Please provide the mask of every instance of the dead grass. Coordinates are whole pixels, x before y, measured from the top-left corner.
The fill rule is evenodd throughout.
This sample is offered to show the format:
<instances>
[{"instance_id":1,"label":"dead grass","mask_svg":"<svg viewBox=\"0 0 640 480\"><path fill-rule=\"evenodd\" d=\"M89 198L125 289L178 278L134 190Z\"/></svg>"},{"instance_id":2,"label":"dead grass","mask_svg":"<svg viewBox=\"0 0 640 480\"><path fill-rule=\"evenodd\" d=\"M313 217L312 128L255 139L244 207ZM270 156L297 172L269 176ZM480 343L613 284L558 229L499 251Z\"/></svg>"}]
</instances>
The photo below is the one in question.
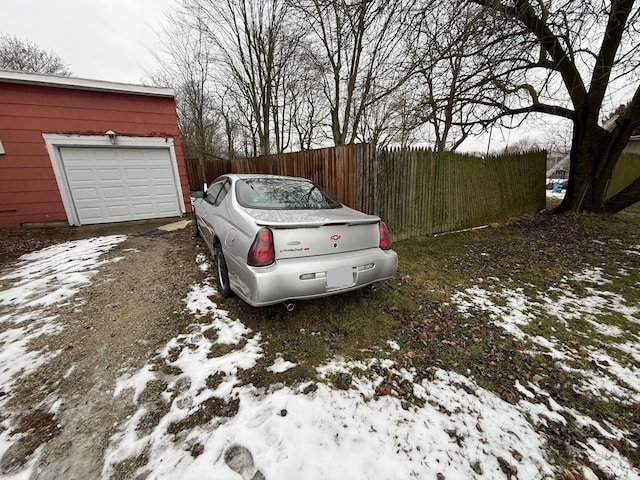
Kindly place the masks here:
<instances>
[{"instance_id":1,"label":"dead grass","mask_svg":"<svg viewBox=\"0 0 640 480\"><path fill-rule=\"evenodd\" d=\"M570 275L599 265L605 274L612 274L624 267L633 269L633 275L613 275L613 283L600 287L632 300L636 299L640 256L628 254L628 247L640 244L640 207L617 215L532 215L499 225L435 237L419 238L396 243L400 264L396 277L371 294L363 291L309 302L298 302L294 312L288 314L281 305L258 310L247 306L237 299L224 300L222 307L230 310L252 329L261 332L265 354L256 367L243 373L242 381L266 388L274 384L294 385L317 380L316 368L335 356L353 360L375 357L393 358L397 366L414 369L419 378L430 378L433 367L452 370L471 378L481 386L494 392L510 404L523 399L515 384L533 382L561 404L576 408L589 417L633 433L630 441L639 441L638 405L626 404L619 399L591 395L576 388L584 379L581 372L595 367L586 355L589 349L603 348L610 338L602 335L583 318L566 327L556 318L542 315L524 329L527 334L551 338L575 354L575 359L567 364L576 372L569 372L546 354L532 354L536 347L528 340L518 340L494 324L485 312L472 312L465 316L452 306L451 295L477 285L499 291L504 288L520 291L532 299L540 292L549 292L565 282ZM567 424L562 428L554 424L544 428L549 439L550 453L558 466L571 470L586 459L574 458L576 445L597 434L593 429L581 426L572 418L567 418ZM620 328L626 333L615 341L622 343L637 338L639 325L614 312L597 320ZM279 356L298 365L278 375L265 370ZM640 465L640 454L624 440L614 447L636 465ZM622 365L633 365L633 357L609 345L606 350ZM588 293L587 286L575 282L571 285L579 295ZM347 383L349 379L327 378L335 386ZM394 340L401 348L397 351L389 348L388 340ZM404 401L412 402L409 392Z\"/></svg>"},{"instance_id":2,"label":"dead grass","mask_svg":"<svg viewBox=\"0 0 640 480\"><path fill-rule=\"evenodd\" d=\"M250 328L261 333L263 339L262 346L265 351L256 368L241 373L242 379L257 386L267 386L274 383L297 384L316 379L316 368L336 355L352 359L370 358L372 350L378 351L387 348L387 341L400 335L400 326L388 311L394 291L384 288L382 292L360 291L329 298L297 303L294 312L288 312L280 305L257 309L245 305L238 299L225 300L224 309L232 306L232 311ZM265 369L280 356L283 360L297 363L296 367L281 373L270 373Z\"/></svg>"}]
</instances>

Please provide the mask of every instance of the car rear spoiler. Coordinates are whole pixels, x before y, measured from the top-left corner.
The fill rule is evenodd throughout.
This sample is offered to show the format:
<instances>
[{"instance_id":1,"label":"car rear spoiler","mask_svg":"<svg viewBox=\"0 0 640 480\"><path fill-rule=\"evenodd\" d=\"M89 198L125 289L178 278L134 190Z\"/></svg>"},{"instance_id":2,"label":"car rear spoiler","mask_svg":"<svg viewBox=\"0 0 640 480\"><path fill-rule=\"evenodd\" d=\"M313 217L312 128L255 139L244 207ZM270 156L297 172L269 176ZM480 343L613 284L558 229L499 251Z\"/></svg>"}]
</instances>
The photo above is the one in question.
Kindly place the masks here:
<instances>
[{"instance_id":1,"label":"car rear spoiler","mask_svg":"<svg viewBox=\"0 0 640 480\"><path fill-rule=\"evenodd\" d=\"M280 222L272 221L256 220L256 225L278 229L305 228L317 228L325 226L348 225L356 225L375 224L380 222L380 218L374 217L372 218L356 219L341 221L337 221L303 222Z\"/></svg>"}]
</instances>

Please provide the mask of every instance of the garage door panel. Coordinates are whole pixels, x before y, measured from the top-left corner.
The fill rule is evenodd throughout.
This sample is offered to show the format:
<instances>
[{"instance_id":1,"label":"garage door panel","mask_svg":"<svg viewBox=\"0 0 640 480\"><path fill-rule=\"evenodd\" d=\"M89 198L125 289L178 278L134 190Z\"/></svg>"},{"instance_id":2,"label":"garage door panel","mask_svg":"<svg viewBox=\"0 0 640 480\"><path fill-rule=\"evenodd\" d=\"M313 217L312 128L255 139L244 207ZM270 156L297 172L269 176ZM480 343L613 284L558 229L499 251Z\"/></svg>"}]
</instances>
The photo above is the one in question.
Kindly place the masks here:
<instances>
[{"instance_id":1,"label":"garage door panel","mask_svg":"<svg viewBox=\"0 0 640 480\"><path fill-rule=\"evenodd\" d=\"M124 177L126 181L131 181L148 180L148 174L145 168L126 168L124 172L125 173Z\"/></svg>"},{"instance_id":2,"label":"garage door panel","mask_svg":"<svg viewBox=\"0 0 640 480\"><path fill-rule=\"evenodd\" d=\"M167 195L172 196L173 194L173 190L172 185L168 184L164 183L166 184L155 184L153 185L153 189L156 195L160 197L167 196Z\"/></svg>"},{"instance_id":3,"label":"garage door panel","mask_svg":"<svg viewBox=\"0 0 640 480\"><path fill-rule=\"evenodd\" d=\"M68 170L67 175L69 182L93 182L94 180L93 172L88 169L82 169L74 168Z\"/></svg>"},{"instance_id":4,"label":"garage door panel","mask_svg":"<svg viewBox=\"0 0 640 480\"><path fill-rule=\"evenodd\" d=\"M115 200L126 201L126 196L124 187L119 186L115 186L113 187L104 187L100 190L102 190L102 196L104 200Z\"/></svg>"},{"instance_id":5,"label":"garage door panel","mask_svg":"<svg viewBox=\"0 0 640 480\"><path fill-rule=\"evenodd\" d=\"M78 214L89 221L91 220L100 219L103 217L103 213L101 207L82 207L77 209L78 210ZM92 222L95 223L97 222Z\"/></svg>"},{"instance_id":6,"label":"garage door panel","mask_svg":"<svg viewBox=\"0 0 640 480\"><path fill-rule=\"evenodd\" d=\"M164 158L164 150L160 149L156 152L145 149L121 149L122 158L128 162L140 161L144 161L149 158L153 158L157 156Z\"/></svg>"},{"instance_id":7,"label":"garage door panel","mask_svg":"<svg viewBox=\"0 0 640 480\"><path fill-rule=\"evenodd\" d=\"M151 170L151 178L155 180L170 180L173 176L171 171L166 169L154 168L152 169Z\"/></svg>"},{"instance_id":8,"label":"garage door panel","mask_svg":"<svg viewBox=\"0 0 640 480\"><path fill-rule=\"evenodd\" d=\"M145 185L140 185L136 186L129 186L129 195L133 198L150 198L152 190L149 186ZM156 198L158 196L158 192L156 190L155 194Z\"/></svg>"},{"instance_id":9,"label":"garage door panel","mask_svg":"<svg viewBox=\"0 0 640 480\"><path fill-rule=\"evenodd\" d=\"M151 168L161 168L166 169L166 162L165 162L160 159L150 159L148 163L146 164Z\"/></svg>"},{"instance_id":10,"label":"garage door panel","mask_svg":"<svg viewBox=\"0 0 640 480\"><path fill-rule=\"evenodd\" d=\"M89 153L84 149L66 149L70 151L68 151L65 156L65 163L67 167L81 166L86 165L89 158Z\"/></svg>"},{"instance_id":11,"label":"garage door panel","mask_svg":"<svg viewBox=\"0 0 640 480\"><path fill-rule=\"evenodd\" d=\"M96 170L97 176L98 181L118 181L118 182L122 181L122 175L119 169L107 169L101 168Z\"/></svg>"},{"instance_id":12,"label":"garage door panel","mask_svg":"<svg viewBox=\"0 0 640 480\"><path fill-rule=\"evenodd\" d=\"M181 215L181 205L168 149L160 149L106 148L102 147L88 148L65 148L60 149L62 161L73 202L81 224L103 223L117 221L155 218Z\"/></svg>"},{"instance_id":13,"label":"garage door panel","mask_svg":"<svg viewBox=\"0 0 640 480\"><path fill-rule=\"evenodd\" d=\"M120 159L125 157L124 155L116 156L115 157L113 153L114 149L104 148L96 148L92 149L81 149L87 151L87 156L93 160L93 162L106 165L120 165Z\"/></svg>"},{"instance_id":14,"label":"garage door panel","mask_svg":"<svg viewBox=\"0 0 640 480\"><path fill-rule=\"evenodd\" d=\"M151 214L155 213L157 204L137 204L132 207L134 215L142 215Z\"/></svg>"},{"instance_id":15,"label":"garage door panel","mask_svg":"<svg viewBox=\"0 0 640 480\"><path fill-rule=\"evenodd\" d=\"M113 205L107 205L105 209L106 209L107 213L110 217L117 218L123 218L128 217L130 213L128 205L120 204Z\"/></svg>"},{"instance_id":16,"label":"garage door panel","mask_svg":"<svg viewBox=\"0 0 640 480\"><path fill-rule=\"evenodd\" d=\"M169 216L170 212L174 211L173 210L173 204L170 202L160 202L156 204L159 213L163 214L163 216Z\"/></svg>"},{"instance_id":17,"label":"garage door panel","mask_svg":"<svg viewBox=\"0 0 640 480\"><path fill-rule=\"evenodd\" d=\"M76 197L79 203L88 200L94 202L100 199L100 197L98 193L98 189L95 187L86 187L84 188L76 188Z\"/></svg>"}]
</instances>

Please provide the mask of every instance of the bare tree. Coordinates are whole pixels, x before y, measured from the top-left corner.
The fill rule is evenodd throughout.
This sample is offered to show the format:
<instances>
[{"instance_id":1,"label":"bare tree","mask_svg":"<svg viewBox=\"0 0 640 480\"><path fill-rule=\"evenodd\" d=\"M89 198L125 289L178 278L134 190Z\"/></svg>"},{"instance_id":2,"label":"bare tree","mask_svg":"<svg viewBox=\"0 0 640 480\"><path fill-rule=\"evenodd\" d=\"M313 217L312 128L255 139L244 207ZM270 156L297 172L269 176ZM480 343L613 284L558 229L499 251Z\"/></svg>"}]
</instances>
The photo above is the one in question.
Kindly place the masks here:
<instances>
[{"instance_id":1,"label":"bare tree","mask_svg":"<svg viewBox=\"0 0 640 480\"><path fill-rule=\"evenodd\" d=\"M323 95L328 105L332 140L336 146L355 142L360 130L360 125L367 109L402 86L410 77L413 70L403 50L408 40L408 36L412 30L412 15L416 0L358 0L354 1L336 0L289 0L299 14L299 22L307 30L306 41L308 57L320 74L318 79L321 84Z\"/></svg>"},{"instance_id":2,"label":"bare tree","mask_svg":"<svg viewBox=\"0 0 640 480\"><path fill-rule=\"evenodd\" d=\"M183 151L186 158L200 160L200 167L204 176L204 159L224 155L224 128L218 114L211 87L212 51L207 39L199 31L191 29L181 10L167 13L167 25L159 33L164 51L154 54L160 69L150 77L153 83L172 86L176 93L176 106Z\"/></svg>"},{"instance_id":3,"label":"bare tree","mask_svg":"<svg viewBox=\"0 0 640 480\"><path fill-rule=\"evenodd\" d=\"M283 94L286 88L287 61L296 45L295 33L288 29L287 7L282 0L186 0L185 4L195 26L215 45L221 71L219 78L227 79L227 86L234 88L247 105L252 118L251 125L257 135L259 153L263 155L282 150L289 144L283 114L287 107Z\"/></svg>"},{"instance_id":4,"label":"bare tree","mask_svg":"<svg viewBox=\"0 0 640 480\"><path fill-rule=\"evenodd\" d=\"M481 74L493 61L492 56L487 56L484 47L480 41L484 36L486 23L480 12L469 10L462 2L429 2L423 9L419 30L419 37L411 52L419 66L414 84L417 95L417 102L414 108L416 118L415 122L422 123L429 126L436 151L455 150L471 135L479 132L485 127L481 121L485 109L484 104L488 93L485 79ZM492 49L492 55L501 54L496 49Z\"/></svg>"},{"instance_id":5,"label":"bare tree","mask_svg":"<svg viewBox=\"0 0 640 480\"><path fill-rule=\"evenodd\" d=\"M613 0L605 2L598 0L467 0L468 8L477 7L482 14L493 21L492 33L483 39L488 52L502 46L503 54L495 57L494 64L483 72L493 85L493 91L501 93L500 102L486 102L494 110L493 119L526 115L534 112L566 118L573 123L569 184L567 194L557 211L618 211L640 200L640 177L612 198L607 198L607 188L614 168L633 130L640 125L640 88L638 80L640 51L637 47L637 33L640 26L640 11L635 0ZM621 96L626 96L628 103L621 114L606 128L602 124L607 112Z\"/></svg>"},{"instance_id":6,"label":"bare tree","mask_svg":"<svg viewBox=\"0 0 640 480\"><path fill-rule=\"evenodd\" d=\"M290 106L289 121L293 130L297 147L301 150L308 150L320 145L324 138L323 134L325 103L318 88L317 74L302 58L298 57L297 68L299 69L296 75L292 76L288 84L287 93Z\"/></svg>"},{"instance_id":7,"label":"bare tree","mask_svg":"<svg viewBox=\"0 0 640 480\"><path fill-rule=\"evenodd\" d=\"M17 37L4 34L0 34L0 68L4 69L46 74L51 74L65 76L71 76L72 74L67 65L53 52L47 52L41 49L35 44L31 42L18 39Z\"/></svg>"},{"instance_id":8,"label":"bare tree","mask_svg":"<svg viewBox=\"0 0 640 480\"><path fill-rule=\"evenodd\" d=\"M564 121L553 123L547 126L542 142L545 149L549 152L555 152L568 154L571 149L572 128L570 122L564 119L559 119Z\"/></svg>"},{"instance_id":9,"label":"bare tree","mask_svg":"<svg viewBox=\"0 0 640 480\"><path fill-rule=\"evenodd\" d=\"M416 98L417 93L416 84L410 83L407 88L401 88L371 105L364 111L357 137L358 141L371 144L378 147L386 147L393 144L407 149L420 133L420 129L424 123L416 112L416 106L419 102Z\"/></svg>"},{"instance_id":10,"label":"bare tree","mask_svg":"<svg viewBox=\"0 0 640 480\"><path fill-rule=\"evenodd\" d=\"M523 153L535 150L543 150L544 148L540 141L534 138L526 136L511 143L504 148L504 153Z\"/></svg>"}]
</instances>

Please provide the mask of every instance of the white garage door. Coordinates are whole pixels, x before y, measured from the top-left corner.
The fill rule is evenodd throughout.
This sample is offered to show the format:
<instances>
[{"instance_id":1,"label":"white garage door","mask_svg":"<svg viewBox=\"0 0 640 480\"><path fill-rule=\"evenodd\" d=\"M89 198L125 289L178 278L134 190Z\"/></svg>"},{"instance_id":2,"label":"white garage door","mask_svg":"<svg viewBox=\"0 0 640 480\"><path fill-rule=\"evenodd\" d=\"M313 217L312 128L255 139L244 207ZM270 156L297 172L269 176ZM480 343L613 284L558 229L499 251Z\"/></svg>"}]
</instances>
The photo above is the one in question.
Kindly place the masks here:
<instances>
[{"instance_id":1,"label":"white garage door","mask_svg":"<svg viewBox=\"0 0 640 480\"><path fill-rule=\"evenodd\" d=\"M179 196L169 150L162 148L108 148L92 147L88 148L62 147L59 152L75 210L81 225L176 216L181 215Z\"/></svg>"}]
</instances>

